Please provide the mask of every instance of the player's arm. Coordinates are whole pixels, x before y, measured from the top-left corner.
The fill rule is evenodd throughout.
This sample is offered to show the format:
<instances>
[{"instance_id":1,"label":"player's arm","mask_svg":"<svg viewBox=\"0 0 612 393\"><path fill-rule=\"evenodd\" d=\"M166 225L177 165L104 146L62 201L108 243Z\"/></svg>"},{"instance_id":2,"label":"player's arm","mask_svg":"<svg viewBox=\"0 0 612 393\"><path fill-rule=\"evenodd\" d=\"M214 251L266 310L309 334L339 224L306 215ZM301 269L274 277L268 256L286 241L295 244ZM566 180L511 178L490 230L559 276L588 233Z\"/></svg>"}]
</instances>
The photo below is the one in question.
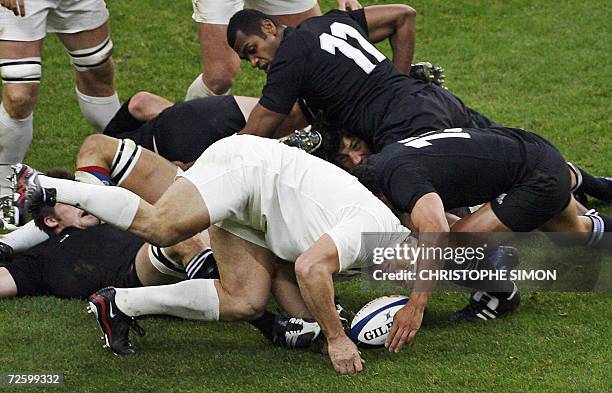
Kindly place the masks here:
<instances>
[{"instance_id":1,"label":"player's arm","mask_svg":"<svg viewBox=\"0 0 612 393\"><path fill-rule=\"evenodd\" d=\"M25 0L0 0L0 6L10 9L14 14L15 16L19 16L23 17L26 15L25 12Z\"/></svg>"},{"instance_id":2,"label":"player's arm","mask_svg":"<svg viewBox=\"0 0 612 393\"><path fill-rule=\"evenodd\" d=\"M421 259L417 263L417 274L414 288L406 305L395 314L393 324L385 345L392 352L399 352L405 344L413 341L421 325L425 308L436 284L432 279L425 282L419 280L419 271L436 269L437 261L432 261ZM420 197L415 204L410 215L410 219L415 230L419 232L419 243L427 247L444 247L444 234L450 231L442 201L437 193L431 192Z\"/></svg>"},{"instance_id":3,"label":"player's arm","mask_svg":"<svg viewBox=\"0 0 612 393\"><path fill-rule=\"evenodd\" d=\"M363 367L362 360L356 346L345 334L334 305L334 291L332 275L339 271L339 257L335 243L329 235L325 234L312 246L296 260L295 265L296 278L303 298L309 310L320 326L327 340L329 356L336 371L342 374L351 374L362 371Z\"/></svg>"},{"instance_id":4,"label":"player's arm","mask_svg":"<svg viewBox=\"0 0 612 393\"><path fill-rule=\"evenodd\" d=\"M393 52L393 61L396 67L407 76L410 72L414 53L416 30L416 11L408 5L397 5L383 5L366 7L364 10L368 28L369 39L375 43L379 42L387 38L389 38Z\"/></svg>"},{"instance_id":5,"label":"player's arm","mask_svg":"<svg viewBox=\"0 0 612 393\"><path fill-rule=\"evenodd\" d=\"M4 267L0 267L0 298L9 298L17 296L17 287L15 282L12 276L8 270Z\"/></svg>"},{"instance_id":6,"label":"player's arm","mask_svg":"<svg viewBox=\"0 0 612 393\"><path fill-rule=\"evenodd\" d=\"M240 134L250 134L268 138L272 137L279 126L287 116L287 115L269 110L260 104L257 104L253 109L244 128L240 132Z\"/></svg>"}]
</instances>

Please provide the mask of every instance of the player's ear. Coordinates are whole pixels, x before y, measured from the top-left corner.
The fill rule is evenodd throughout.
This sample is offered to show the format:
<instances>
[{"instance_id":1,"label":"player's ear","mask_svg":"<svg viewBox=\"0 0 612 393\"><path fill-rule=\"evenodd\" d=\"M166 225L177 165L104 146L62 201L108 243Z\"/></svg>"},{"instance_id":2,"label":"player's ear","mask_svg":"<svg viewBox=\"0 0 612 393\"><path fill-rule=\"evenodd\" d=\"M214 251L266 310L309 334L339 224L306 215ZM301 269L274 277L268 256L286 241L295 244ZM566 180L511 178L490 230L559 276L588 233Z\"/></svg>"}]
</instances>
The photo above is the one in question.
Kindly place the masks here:
<instances>
[{"instance_id":1,"label":"player's ear","mask_svg":"<svg viewBox=\"0 0 612 393\"><path fill-rule=\"evenodd\" d=\"M260 23L262 23L261 27L262 31L266 34L269 34L275 36L277 33L277 26L269 19L265 19Z\"/></svg>"},{"instance_id":2,"label":"player's ear","mask_svg":"<svg viewBox=\"0 0 612 393\"><path fill-rule=\"evenodd\" d=\"M59 220L53 216L49 215L49 216L44 217L43 221L45 225L51 228L56 228L59 224Z\"/></svg>"}]
</instances>

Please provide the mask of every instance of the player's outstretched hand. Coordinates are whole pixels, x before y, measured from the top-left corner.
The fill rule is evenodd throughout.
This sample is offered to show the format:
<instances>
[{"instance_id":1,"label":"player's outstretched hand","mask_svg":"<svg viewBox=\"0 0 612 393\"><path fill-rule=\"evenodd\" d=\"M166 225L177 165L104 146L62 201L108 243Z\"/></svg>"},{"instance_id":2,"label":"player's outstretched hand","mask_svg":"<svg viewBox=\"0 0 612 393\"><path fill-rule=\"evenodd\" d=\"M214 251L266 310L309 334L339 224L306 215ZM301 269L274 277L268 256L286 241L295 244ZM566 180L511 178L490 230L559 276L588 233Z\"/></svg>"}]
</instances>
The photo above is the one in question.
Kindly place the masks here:
<instances>
[{"instance_id":1,"label":"player's outstretched hand","mask_svg":"<svg viewBox=\"0 0 612 393\"><path fill-rule=\"evenodd\" d=\"M343 334L340 337L327 341L327 350L333 365L336 371L341 374L354 374L363 371L363 361L357 347L347 336Z\"/></svg>"},{"instance_id":2,"label":"player's outstretched hand","mask_svg":"<svg viewBox=\"0 0 612 393\"><path fill-rule=\"evenodd\" d=\"M424 306L415 306L414 303L410 301L395 314L391 330L385 343L385 347L391 352L399 352L406 343L410 344L414 339L421 325L424 311Z\"/></svg>"},{"instance_id":3,"label":"player's outstretched hand","mask_svg":"<svg viewBox=\"0 0 612 393\"><path fill-rule=\"evenodd\" d=\"M362 8L361 4L356 0L337 0L338 9L344 11L350 11L360 9Z\"/></svg>"},{"instance_id":4,"label":"player's outstretched hand","mask_svg":"<svg viewBox=\"0 0 612 393\"><path fill-rule=\"evenodd\" d=\"M15 16L19 16L23 17L26 15L25 12L25 0L0 0L0 6L10 9L14 14Z\"/></svg>"}]
</instances>

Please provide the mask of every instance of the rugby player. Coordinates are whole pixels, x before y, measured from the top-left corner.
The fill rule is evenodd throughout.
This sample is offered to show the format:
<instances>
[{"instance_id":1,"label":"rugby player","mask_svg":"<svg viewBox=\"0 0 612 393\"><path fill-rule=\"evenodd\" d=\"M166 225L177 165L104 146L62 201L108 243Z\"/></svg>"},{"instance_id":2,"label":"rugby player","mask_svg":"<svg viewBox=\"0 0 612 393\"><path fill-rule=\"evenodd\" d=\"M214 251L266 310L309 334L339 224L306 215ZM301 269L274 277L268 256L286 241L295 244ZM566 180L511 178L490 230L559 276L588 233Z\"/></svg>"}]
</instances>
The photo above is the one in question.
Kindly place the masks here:
<instances>
[{"instance_id":1,"label":"rugby player","mask_svg":"<svg viewBox=\"0 0 612 393\"><path fill-rule=\"evenodd\" d=\"M172 247L160 248L145 243L142 239L103 223L95 217L75 207L63 204L58 204L53 207L44 207L36 212L34 220L37 226L50 236L48 240L16 256L5 266L0 268L0 297L51 295L60 298L86 298L93 292L106 286L135 287L173 283L188 277L197 278L215 276L216 266L206 233L197 235ZM3 259L10 257L14 252L8 244L0 243ZM70 178L70 174L63 170L50 171L51 177Z\"/></svg>"},{"instance_id":2,"label":"rugby player","mask_svg":"<svg viewBox=\"0 0 612 393\"><path fill-rule=\"evenodd\" d=\"M454 127L489 127L494 122L463 104L460 99L441 87L407 76L411 68L415 26L414 9L401 5L371 6L352 12L331 11L322 16L308 19L296 28L281 26L265 15L254 10L243 10L233 16L228 27L228 42L240 57L249 61L251 65L267 72L267 81L258 104L254 108L242 132L269 137L283 120L297 99L303 100L310 113L318 114L322 110L333 127L347 129L368 142L377 151L387 144L420 131ZM393 54L393 62L386 58L371 42L378 42L390 38Z\"/></svg>"},{"instance_id":3,"label":"rugby player","mask_svg":"<svg viewBox=\"0 0 612 393\"><path fill-rule=\"evenodd\" d=\"M198 33L202 56L203 73L194 80L187 91L186 100L208 96L227 94L240 68L240 60L228 45L226 39L227 25L231 16L244 7L258 9L270 15L274 15L275 19L286 25L295 26L307 18L321 14L319 7L316 0L220 0L194 0L192 17L198 26ZM337 0L338 8L343 10L362 8L356 0Z\"/></svg>"},{"instance_id":4,"label":"rugby player","mask_svg":"<svg viewBox=\"0 0 612 393\"><path fill-rule=\"evenodd\" d=\"M191 168L179 177L153 206L129 191L118 187L103 187L33 174L21 180L28 186L29 206L59 202L78 206L107 222L129 231L159 246L173 244L208 227L221 278L217 280L194 280L168 286L128 289L109 289L92 296L90 302L108 336L119 338L109 332L109 327L128 324L129 316L165 313L185 318L205 320L230 320L253 319L261 315L266 306L278 259L293 262L299 288L296 298L303 298L303 312L312 314L325 334L329 356L335 369L342 374L362 371L362 361L355 345L345 334L334 304L332 274L368 260L368 251L362 243L361 234L365 232L379 233L373 240L373 246L386 246L402 242L410 234L389 209L348 174L335 166L301 151L270 140L247 135L235 135L220 140L207 149ZM123 312L113 319L104 312L112 305L113 309Z\"/></svg>"},{"instance_id":5,"label":"rugby player","mask_svg":"<svg viewBox=\"0 0 612 393\"><path fill-rule=\"evenodd\" d=\"M390 144L353 169L353 173L374 193L400 215L403 224L420 233L468 232L526 232L539 229L545 232L558 232L575 233L578 240L586 245L608 249L612 246L603 233L612 231L612 220L592 210L584 214L578 214L576 202L571 193L573 174L556 148L537 134L518 129L496 127L487 129L459 128L431 131ZM393 326L386 343L390 351L399 351L404 344L412 341L420 327L424 309L431 295L430 291L412 292L409 303L395 315ZM519 300L517 289L513 287L504 294L485 294L476 291L461 317L468 319L487 319L499 316L514 308ZM485 204L474 213L459 220L450 227L444 211L462 206L473 206Z\"/></svg>"},{"instance_id":6,"label":"rugby player","mask_svg":"<svg viewBox=\"0 0 612 393\"><path fill-rule=\"evenodd\" d=\"M3 85L0 109L0 162L14 164L22 161L32 140L33 128L33 111L39 95L41 72L41 52L43 40L48 32L55 32L67 50L76 72L76 92L81 112L97 131L101 131L121 106L113 84L112 42L109 35L108 12L104 0L89 0L70 2L49 0L2 0L0 10L0 73ZM3 166L0 170L0 184L3 196L11 192L6 177L10 175L10 168Z\"/></svg>"},{"instance_id":7,"label":"rugby player","mask_svg":"<svg viewBox=\"0 0 612 393\"><path fill-rule=\"evenodd\" d=\"M16 256L4 267L0 266L0 298L49 295L61 298L85 298L101 288L112 286L127 288L166 284L188 279L218 278L219 275L207 232L200 233L173 246L161 248L146 243L141 239L129 233L103 223L97 218L75 207L59 203L52 207L44 206L33 212L35 224L50 236L48 240ZM294 317L287 318L265 311L262 316L250 322L269 340L277 345L289 348L302 348L311 346L321 332L317 323ZM291 309L292 303L283 302L285 278L281 273L273 279L273 291L281 306L286 305ZM110 349L119 354L133 354L133 349L129 342L118 341ZM13 256L12 247L0 241L0 257L7 260ZM50 171L52 177L70 179L71 175L64 168ZM345 320L349 314L337 303L338 315ZM130 323L140 335L143 331L135 322Z\"/></svg>"}]
</instances>

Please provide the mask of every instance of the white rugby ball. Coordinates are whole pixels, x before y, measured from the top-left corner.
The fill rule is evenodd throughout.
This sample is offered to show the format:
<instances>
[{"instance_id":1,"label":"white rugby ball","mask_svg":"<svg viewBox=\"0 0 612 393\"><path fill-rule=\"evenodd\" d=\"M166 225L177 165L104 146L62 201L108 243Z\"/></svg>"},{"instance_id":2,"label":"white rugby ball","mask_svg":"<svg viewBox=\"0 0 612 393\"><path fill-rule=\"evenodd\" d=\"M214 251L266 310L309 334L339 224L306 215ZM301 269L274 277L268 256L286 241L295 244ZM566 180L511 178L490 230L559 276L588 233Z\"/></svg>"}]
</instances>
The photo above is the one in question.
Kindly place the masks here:
<instances>
[{"instance_id":1,"label":"white rugby ball","mask_svg":"<svg viewBox=\"0 0 612 393\"><path fill-rule=\"evenodd\" d=\"M391 328L394 314L407 303L408 298L404 296L394 295L380 297L371 301L361 308L352 321L350 333L352 339L359 347L368 348L379 348L383 346Z\"/></svg>"}]
</instances>

